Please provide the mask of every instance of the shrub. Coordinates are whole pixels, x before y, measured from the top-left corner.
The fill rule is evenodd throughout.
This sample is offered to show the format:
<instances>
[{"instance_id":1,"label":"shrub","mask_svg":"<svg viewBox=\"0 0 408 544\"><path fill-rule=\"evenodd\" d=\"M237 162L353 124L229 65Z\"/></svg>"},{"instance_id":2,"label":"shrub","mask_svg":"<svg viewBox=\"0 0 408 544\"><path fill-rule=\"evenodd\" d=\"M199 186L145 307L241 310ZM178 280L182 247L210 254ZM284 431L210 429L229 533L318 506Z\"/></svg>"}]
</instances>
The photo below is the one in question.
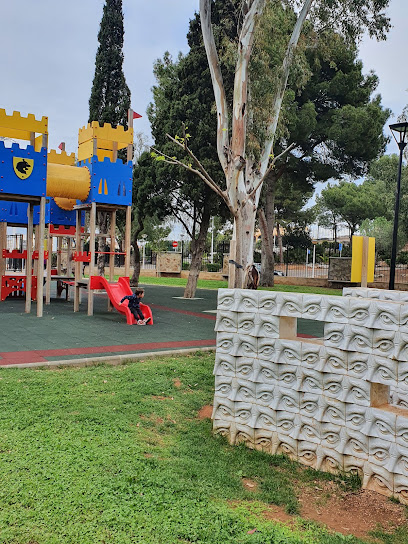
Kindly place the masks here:
<instances>
[{"instance_id":1,"label":"shrub","mask_svg":"<svg viewBox=\"0 0 408 544\"><path fill-rule=\"evenodd\" d=\"M408 252L406 251L401 251L397 256L396 262L399 264L408 264Z\"/></svg>"}]
</instances>

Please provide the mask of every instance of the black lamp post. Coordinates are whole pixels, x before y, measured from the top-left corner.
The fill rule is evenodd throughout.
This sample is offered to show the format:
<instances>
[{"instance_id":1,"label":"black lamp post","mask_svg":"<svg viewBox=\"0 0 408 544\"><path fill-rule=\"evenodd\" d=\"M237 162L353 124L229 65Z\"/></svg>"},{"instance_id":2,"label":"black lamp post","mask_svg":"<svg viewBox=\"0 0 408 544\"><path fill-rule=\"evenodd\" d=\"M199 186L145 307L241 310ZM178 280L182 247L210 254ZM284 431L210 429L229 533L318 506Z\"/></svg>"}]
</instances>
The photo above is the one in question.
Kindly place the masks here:
<instances>
[{"instance_id":1,"label":"black lamp post","mask_svg":"<svg viewBox=\"0 0 408 544\"><path fill-rule=\"evenodd\" d=\"M395 201L394 223L393 232L392 251L390 267L389 289L394 290L396 264L397 244L398 223L399 215L400 190L402 166L403 152L408 142L408 121L389 125L389 126L400 151L399 165L397 183Z\"/></svg>"}]
</instances>

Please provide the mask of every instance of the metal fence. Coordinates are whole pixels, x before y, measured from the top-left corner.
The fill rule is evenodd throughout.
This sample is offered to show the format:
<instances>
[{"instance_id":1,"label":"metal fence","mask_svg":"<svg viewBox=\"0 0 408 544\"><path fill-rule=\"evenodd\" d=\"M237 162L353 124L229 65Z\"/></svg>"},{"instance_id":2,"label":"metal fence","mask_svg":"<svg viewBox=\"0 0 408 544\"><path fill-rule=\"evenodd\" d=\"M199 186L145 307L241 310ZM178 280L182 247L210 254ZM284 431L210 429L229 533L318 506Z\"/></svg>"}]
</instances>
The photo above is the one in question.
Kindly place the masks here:
<instances>
[{"instance_id":1,"label":"metal fence","mask_svg":"<svg viewBox=\"0 0 408 544\"><path fill-rule=\"evenodd\" d=\"M299 278L316 278L327 279L329 274L329 258L334 257L350 256L351 252L348 246L340 246L331 242L316 245L317 250L312 248L308 251L304 249L285 247L275 253L275 272L280 275ZM203 255L201 271L222 272L225 258L230 253L229 242L227 241L214 245L213 252L206 250ZM191 265L192 256L190 243L182 241L178 243L177 247L173 247L173 243L169 241L166 250L181 253L182 264L183 270L188 270ZM155 270L156 266L156 253L146 244L140 248L140 263L142 268ZM388 283L390 274L389 261L378 261L375 266L374 282ZM20 234L7 235L7 249L17 249L22 252L26 247L24 236ZM395 283L408 284L408 264L398 262L396 268ZM10 271L21 271L23 263L21 259L6 259L6 269ZM125 267L125 255L118 251L115 257L115 267ZM259 251L255 251L255 261L261 261L261 255ZM106 253L105 258L106 266L109 266L110 255Z\"/></svg>"}]
</instances>

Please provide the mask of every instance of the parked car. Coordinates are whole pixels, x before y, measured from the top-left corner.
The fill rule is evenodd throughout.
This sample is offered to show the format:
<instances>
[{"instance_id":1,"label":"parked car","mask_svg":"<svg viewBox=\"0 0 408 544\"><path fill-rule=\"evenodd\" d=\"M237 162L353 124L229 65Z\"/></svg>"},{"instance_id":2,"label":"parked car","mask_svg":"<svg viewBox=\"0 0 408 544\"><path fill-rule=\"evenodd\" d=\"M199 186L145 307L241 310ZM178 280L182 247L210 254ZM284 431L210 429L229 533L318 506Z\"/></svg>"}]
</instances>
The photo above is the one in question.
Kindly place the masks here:
<instances>
[{"instance_id":1,"label":"parked car","mask_svg":"<svg viewBox=\"0 0 408 544\"><path fill-rule=\"evenodd\" d=\"M259 273L260 275L261 273L261 264L259 263L254 263L254 265ZM284 276L285 274L283 272L274 270L274 275L279 276Z\"/></svg>"}]
</instances>

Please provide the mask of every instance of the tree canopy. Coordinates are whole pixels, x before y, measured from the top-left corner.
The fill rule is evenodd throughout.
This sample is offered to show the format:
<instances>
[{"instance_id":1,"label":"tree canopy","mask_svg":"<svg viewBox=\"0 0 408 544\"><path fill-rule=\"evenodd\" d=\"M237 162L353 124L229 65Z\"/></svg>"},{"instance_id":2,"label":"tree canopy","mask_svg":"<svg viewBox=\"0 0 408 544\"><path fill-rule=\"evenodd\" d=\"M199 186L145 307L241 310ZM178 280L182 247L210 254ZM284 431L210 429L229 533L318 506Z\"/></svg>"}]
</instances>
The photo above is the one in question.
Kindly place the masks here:
<instances>
[{"instance_id":1,"label":"tree canopy","mask_svg":"<svg viewBox=\"0 0 408 544\"><path fill-rule=\"evenodd\" d=\"M234 219L234 238L232 246L233 261L239 264L236 269L230 268L230 286L242 287L244 282L244 271L247 265L252 262L255 219L262 185L277 160L273 151L282 104L285 96L290 70L295 64L295 53L304 27L307 32L309 26L317 35L323 35L328 28L333 28L352 44L365 30L381 40L389 28L389 22L384 12L390 0L372 0L363 3L359 0L310 0L282 2L278 0L247 0L243 2L231 2L232 8L239 8L237 17L231 19L231 25L236 31L230 47L225 47L225 41L217 43L217 22L213 17L214 2L210 0L200 0L200 19L213 88L217 114L217 154L225 176L225 182L221 185L206 171L200 160L189 147L189 139L180 141L174 138L173 142L189 156L186 162L167 154L163 155L167 161L183 165L188 170L195 173L217 194L223 199ZM293 9L292 22L286 27L287 33L281 40L270 33L270 45L276 46L273 62L263 62L269 70L252 72L257 78L250 77L253 49L268 15L279 16L283 7L290 5ZM221 62L226 51L231 51L231 61L234 65L234 85L231 102ZM255 99L256 81L261 82L260 88L268 86L271 97L259 117L264 121L258 121L251 127L251 121L258 117L257 107L263 109L263 104Z\"/></svg>"},{"instance_id":2,"label":"tree canopy","mask_svg":"<svg viewBox=\"0 0 408 544\"><path fill-rule=\"evenodd\" d=\"M123 51L124 29L123 23L122 0L106 0L103 10L103 14L98 35L99 46L96 54L95 67L95 72L89 104L89 122L94 121L127 127L127 114L130 107L130 91L126 82L123 70Z\"/></svg>"},{"instance_id":3,"label":"tree canopy","mask_svg":"<svg viewBox=\"0 0 408 544\"><path fill-rule=\"evenodd\" d=\"M322 190L320 197L318 197L317 202L320 217L328 214L337 214L341 220L350 228L350 242L358 227L362 223L364 219L374 219L377 217L384 216L386 212L385 202L381 197L381 185L368 180L360 186L352 182L341 181L339 185L333 185L329 184L327 188Z\"/></svg>"}]
</instances>

